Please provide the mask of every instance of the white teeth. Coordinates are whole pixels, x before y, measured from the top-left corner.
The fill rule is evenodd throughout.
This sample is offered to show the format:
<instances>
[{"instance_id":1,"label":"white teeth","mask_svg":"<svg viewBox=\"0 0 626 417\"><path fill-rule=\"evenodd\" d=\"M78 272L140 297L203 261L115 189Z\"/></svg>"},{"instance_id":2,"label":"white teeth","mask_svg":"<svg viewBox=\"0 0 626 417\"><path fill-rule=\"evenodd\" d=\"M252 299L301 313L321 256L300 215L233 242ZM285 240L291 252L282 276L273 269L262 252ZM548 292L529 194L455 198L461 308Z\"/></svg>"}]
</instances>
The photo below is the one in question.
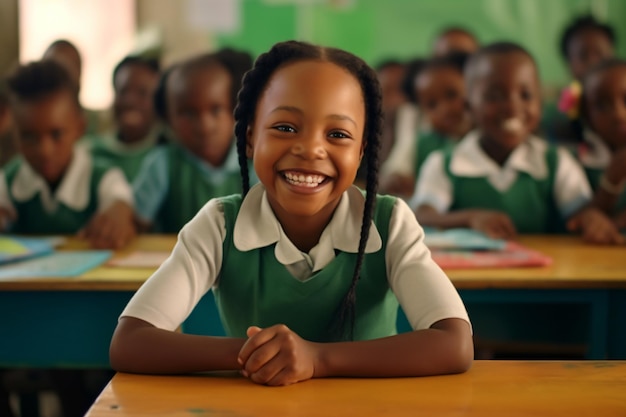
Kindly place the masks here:
<instances>
[{"instance_id":1,"label":"white teeth","mask_svg":"<svg viewBox=\"0 0 626 417\"><path fill-rule=\"evenodd\" d=\"M523 129L523 125L522 121L518 118L510 118L502 122L502 128L508 131L514 132L519 131Z\"/></svg>"},{"instance_id":2,"label":"white teeth","mask_svg":"<svg viewBox=\"0 0 626 417\"><path fill-rule=\"evenodd\" d=\"M284 175L288 182L293 185L311 187L315 187L324 181L326 177L321 175L309 175L297 174L286 172Z\"/></svg>"}]
</instances>

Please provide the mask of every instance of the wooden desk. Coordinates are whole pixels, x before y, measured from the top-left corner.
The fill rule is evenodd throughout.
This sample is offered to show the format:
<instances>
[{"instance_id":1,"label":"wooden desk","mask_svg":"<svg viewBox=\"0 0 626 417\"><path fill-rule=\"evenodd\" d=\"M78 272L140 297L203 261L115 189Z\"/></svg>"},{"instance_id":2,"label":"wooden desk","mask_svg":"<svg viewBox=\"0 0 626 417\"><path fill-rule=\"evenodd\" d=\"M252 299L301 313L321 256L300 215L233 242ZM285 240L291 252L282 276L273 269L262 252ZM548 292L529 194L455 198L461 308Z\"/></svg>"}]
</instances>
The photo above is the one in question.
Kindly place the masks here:
<instances>
[{"instance_id":1,"label":"wooden desk","mask_svg":"<svg viewBox=\"0 0 626 417\"><path fill-rule=\"evenodd\" d=\"M19 280L0 283L0 367L66 367L95 368L108 367L108 346L119 315L134 292L153 272L153 268L133 269L102 266L76 278ZM574 332L580 334L583 327L582 339L591 341L587 356L593 359L615 358L626 360L626 250L622 247L597 247L585 245L577 237L523 237L520 242L554 258L553 266L539 268L452 270L448 273L467 305L476 331L482 332L479 307L506 304L526 305L553 304L560 306L582 306L590 311L582 318L589 322L579 323L580 317L573 318ZM185 323L187 331L208 334L223 334L223 330L215 314L214 303L210 294ZM176 236L145 235L138 238L129 246L114 256L124 256L135 250L170 251L175 243ZM502 319L501 323L487 323L492 332L508 337L508 322ZM70 239L64 249L87 249L86 243ZM405 330L409 327L401 318L399 328Z\"/></svg>"},{"instance_id":2,"label":"wooden desk","mask_svg":"<svg viewBox=\"0 0 626 417\"><path fill-rule=\"evenodd\" d=\"M442 416L551 416L626 416L626 362L531 362L477 361L466 374L420 378L388 379L318 379L285 387L273 388L257 385L241 377L231 374L191 376L146 376L126 374L117 374L88 411L87 417L126 417L156 415L181 416L248 416L252 417L299 416Z\"/></svg>"}]
</instances>

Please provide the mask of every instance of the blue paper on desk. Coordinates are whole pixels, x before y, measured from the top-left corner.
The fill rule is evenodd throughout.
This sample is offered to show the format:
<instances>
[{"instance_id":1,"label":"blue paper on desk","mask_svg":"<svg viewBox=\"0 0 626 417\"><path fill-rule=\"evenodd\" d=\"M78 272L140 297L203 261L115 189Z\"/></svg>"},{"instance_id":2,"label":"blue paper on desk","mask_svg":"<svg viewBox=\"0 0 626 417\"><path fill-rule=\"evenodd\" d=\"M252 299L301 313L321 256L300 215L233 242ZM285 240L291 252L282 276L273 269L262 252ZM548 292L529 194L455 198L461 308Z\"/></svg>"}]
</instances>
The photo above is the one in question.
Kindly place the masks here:
<instances>
[{"instance_id":1,"label":"blue paper on desk","mask_svg":"<svg viewBox=\"0 0 626 417\"><path fill-rule=\"evenodd\" d=\"M100 250L95 250L91 251L60 251L32 259L12 263L0 266L0 280L9 280L21 278L44 278L67 277L74 277L82 274L89 270L98 266L109 259L112 255L112 251Z\"/></svg>"},{"instance_id":2,"label":"blue paper on desk","mask_svg":"<svg viewBox=\"0 0 626 417\"><path fill-rule=\"evenodd\" d=\"M446 250L486 250L499 251L504 250L507 241L500 239L496 239L490 238L480 232L470 229L458 228L443 230L429 228L425 228L425 243L429 249Z\"/></svg>"},{"instance_id":3,"label":"blue paper on desk","mask_svg":"<svg viewBox=\"0 0 626 417\"><path fill-rule=\"evenodd\" d=\"M54 249L53 242L46 238L22 237L2 235L4 236L0 236L0 264L18 261L26 259L51 253Z\"/></svg>"}]
</instances>

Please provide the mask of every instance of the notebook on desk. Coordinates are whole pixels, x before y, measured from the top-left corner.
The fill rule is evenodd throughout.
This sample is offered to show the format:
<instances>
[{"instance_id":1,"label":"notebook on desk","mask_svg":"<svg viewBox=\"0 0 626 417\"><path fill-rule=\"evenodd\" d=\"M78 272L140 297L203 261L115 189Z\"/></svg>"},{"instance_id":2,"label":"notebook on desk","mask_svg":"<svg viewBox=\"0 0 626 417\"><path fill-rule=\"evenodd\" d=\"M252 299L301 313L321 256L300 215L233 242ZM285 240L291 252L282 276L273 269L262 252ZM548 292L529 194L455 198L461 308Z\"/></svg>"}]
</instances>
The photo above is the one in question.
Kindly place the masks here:
<instances>
[{"instance_id":1,"label":"notebook on desk","mask_svg":"<svg viewBox=\"0 0 626 417\"><path fill-rule=\"evenodd\" d=\"M438 265L445 269L492 268L527 267L547 266L553 262L551 258L539 252L523 246L515 242L489 238L480 232L469 229L451 229L443 231L434 229L425 229L425 243L431 250L433 258Z\"/></svg>"}]
</instances>

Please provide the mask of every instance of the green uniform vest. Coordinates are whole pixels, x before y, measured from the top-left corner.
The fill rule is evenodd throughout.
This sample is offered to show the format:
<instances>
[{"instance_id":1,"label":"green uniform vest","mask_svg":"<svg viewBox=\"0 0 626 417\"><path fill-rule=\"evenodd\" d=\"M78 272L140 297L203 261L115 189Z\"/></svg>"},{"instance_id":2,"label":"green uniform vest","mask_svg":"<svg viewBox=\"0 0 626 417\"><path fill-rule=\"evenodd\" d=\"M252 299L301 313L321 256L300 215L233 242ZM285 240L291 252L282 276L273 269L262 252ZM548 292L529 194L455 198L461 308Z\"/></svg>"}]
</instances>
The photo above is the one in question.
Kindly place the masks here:
<instances>
[{"instance_id":1,"label":"green uniform vest","mask_svg":"<svg viewBox=\"0 0 626 417\"><path fill-rule=\"evenodd\" d=\"M233 229L242 201L240 194L222 199L226 228L222 267L217 286L214 290L216 302L222 323L227 335L235 337L246 337L246 329L252 325L265 327L281 323L286 325L306 340L322 342L333 340L331 329L342 301L351 283L357 254L337 251L335 259L322 270L317 272L309 279L302 282L293 277L275 257L275 244L245 252L237 250L233 242ZM385 253L389 222L395 201L394 197L378 196L374 222L384 244L379 251L365 255L356 294L356 316L353 340L365 340L395 335L398 302L388 285L385 262Z\"/></svg>"},{"instance_id":2,"label":"green uniform vest","mask_svg":"<svg viewBox=\"0 0 626 417\"><path fill-rule=\"evenodd\" d=\"M206 174L197 166L190 161L182 148L176 145L169 145L168 151L169 159L169 186L168 193L157 216L157 222L159 230L165 233L177 233L187 222L193 218L196 214L210 199L242 192L242 187L240 171L229 173L221 184L213 184L205 179Z\"/></svg>"},{"instance_id":3,"label":"green uniform vest","mask_svg":"<svg viewBox=\"0 0 626 417\"><path fill-rule=\"evenodd\" d=\"M96 213L98 206L97 196L99 183L109 168L106 164L93 160L89 193L89 202L85 209L77 211L66 206L62 203L58 203L57 209L52 214L44 210L41 200L41 193L35 194L30 200L23 202L18 202L11 196L11 200L18 214L18 218L11 229L11 233L28 234L73 234L79 231L91 218ZM20 157L6 167L5 174L9 191L23 160Z\"/></svg>"},{"instance_id":4,"label":"green uniform vest","mask_svg":"<svg viewBox=\"0 0 626 417\"><path fill-rule=\"evenodd\" d=\"M142 163L146 155L154 148L150 147L134 151L123 152L117 149L113 149L100 141L97 141L92 145L91 152L94 158L101 161L105 164L112 166L119 167L125 175L126 179L130 182L134 180L140 169Z\"/></svg>"},{"instance_id":5,"label":"green uniform vest","mask_svg":"<svg viewBox=\"0 0 626 417\"><path fill-rule=\"evenodd\" d=\"M417 148L414 157L414 163L416 178L420 177L419 176L422 165L430 154L435 151L451 148L454 146L455 142L449 138L433 131L429 132L419 132L417 135Z\"/></svg>"},{"instance_id":6,"label":"green uniform vest","mask_svg":"<svg viewBox=\"0 0 626 417\"><path fill-rule=\"evenodd\" d=\"M557 148L549 145L545 155L549 175L544 179L539 180L534 178L526 172L518 172L518 177L512 186L506 191L500 191L494 188L485 177L462 177L456 176L449 170L453 152L448 149L444 154L444 161L446 173L451 182L453 191L451 211L476 208L501 211L507 213L513 222L518 232L527 234L534 233L565 233L565 226L555 201L553 192L558 158Z\"/></svg>"}]
</instances>

